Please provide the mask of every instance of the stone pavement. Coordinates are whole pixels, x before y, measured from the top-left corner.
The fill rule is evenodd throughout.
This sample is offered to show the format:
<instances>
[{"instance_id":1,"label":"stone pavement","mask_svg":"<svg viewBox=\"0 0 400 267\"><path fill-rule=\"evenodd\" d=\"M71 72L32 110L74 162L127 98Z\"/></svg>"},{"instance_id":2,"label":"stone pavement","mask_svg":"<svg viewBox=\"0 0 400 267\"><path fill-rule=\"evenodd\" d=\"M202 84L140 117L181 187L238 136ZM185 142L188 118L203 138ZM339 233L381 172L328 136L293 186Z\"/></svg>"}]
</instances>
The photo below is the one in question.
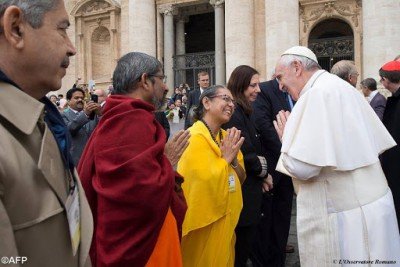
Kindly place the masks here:
<instances>
[{"instance_id":1,"label":"stone pavement","mask_svg":"<svg viewBox=\"0 0 400 267\"><path fill-rule=\"evenodd\" d=\"M294 246L295 248L295 252L286 254L286 259L285 266L288 267L299 267L300 265L298 249L297 235L296 222L296 199L294 196L293 201L293 205L291 219L291 223L288 241L288 243Z\"/></svg>"}]
</instances>

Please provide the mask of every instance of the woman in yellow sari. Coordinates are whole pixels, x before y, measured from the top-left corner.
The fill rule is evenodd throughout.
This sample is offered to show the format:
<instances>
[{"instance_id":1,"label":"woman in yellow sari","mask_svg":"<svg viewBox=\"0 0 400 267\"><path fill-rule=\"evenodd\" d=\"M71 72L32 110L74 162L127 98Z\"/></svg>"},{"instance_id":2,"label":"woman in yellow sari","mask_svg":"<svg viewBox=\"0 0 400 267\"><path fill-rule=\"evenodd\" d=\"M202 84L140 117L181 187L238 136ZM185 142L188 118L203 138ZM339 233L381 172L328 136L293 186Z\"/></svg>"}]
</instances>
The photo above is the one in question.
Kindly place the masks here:
<instances>
[{"instance_id":1,"label":"woman in yellow sari","mask_svg":"<svg viewBox=\"0 0 400 267\"><path fill-rule=\"evenodd\" d=\"M242 207L241 185L244 181L245 177L243 158L240 148L244 140L240 135L240 131L235 128L228 129L226 132L221 129L221 125L229 121L235 107L233 98L229 90L222 86L214 86L205 90L200 97L200 103L194 114L197 120L189 130L191 134L188 147L183 154L178 164L178 171L184 178L183 188L188 207L183 225L182 242L183 266L188 267L221 267L234 265L234 253L235 235L234 230L238 221Z\"/></svg>"}]
</instances>

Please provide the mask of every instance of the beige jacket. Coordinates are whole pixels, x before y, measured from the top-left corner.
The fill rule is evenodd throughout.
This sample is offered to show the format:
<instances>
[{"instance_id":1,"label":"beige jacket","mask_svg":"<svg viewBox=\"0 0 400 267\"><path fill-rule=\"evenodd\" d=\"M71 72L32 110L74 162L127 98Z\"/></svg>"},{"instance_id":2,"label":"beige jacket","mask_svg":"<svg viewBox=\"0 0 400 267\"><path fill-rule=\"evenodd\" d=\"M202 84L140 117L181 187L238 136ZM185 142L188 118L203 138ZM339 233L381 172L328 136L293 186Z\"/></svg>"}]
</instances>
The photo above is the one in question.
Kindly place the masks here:
<instances>
[{"instance_id":1,"label":"beige jacket","mask_svg":"<svg viewBox=\"0 0 400 267\"><path fill-rule=\"evenodd\" d=\"M43 112L44 105L11 85L0 82L0 257L20 256L27 257L27 261L22 266L59 266L90 266L90 260L88 254L91 242L93 227L92 215L80 182L78 182L81 222L81 241L77 254L73 256L68 222L65 210L65 204L68 193L68 179L57 144L50 130L46 125L43 135L39 129L38 122Z\"/></svg>"}]
</instances>

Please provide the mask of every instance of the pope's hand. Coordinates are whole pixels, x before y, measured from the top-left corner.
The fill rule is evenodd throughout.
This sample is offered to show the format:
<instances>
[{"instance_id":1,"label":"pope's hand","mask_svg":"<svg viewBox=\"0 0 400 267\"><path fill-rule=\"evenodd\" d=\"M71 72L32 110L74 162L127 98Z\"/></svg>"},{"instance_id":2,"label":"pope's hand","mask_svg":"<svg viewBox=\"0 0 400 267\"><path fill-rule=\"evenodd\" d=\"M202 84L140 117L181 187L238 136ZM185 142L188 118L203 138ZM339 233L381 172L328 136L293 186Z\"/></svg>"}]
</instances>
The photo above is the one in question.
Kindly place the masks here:
<instances>
[{"instance_id":1,"label":"pope's hand","mask_svg":"<svg viewBox=\"0 0 400 267\"><path fill-rule=\"evenodd\" d=\"M291 112L282 110L276 115L276 120L273 121L274 126L276 131L278 135L280 140L282 141L282 138L284 131L285 126L288 118Z\"/></svg>"}]
</instances>

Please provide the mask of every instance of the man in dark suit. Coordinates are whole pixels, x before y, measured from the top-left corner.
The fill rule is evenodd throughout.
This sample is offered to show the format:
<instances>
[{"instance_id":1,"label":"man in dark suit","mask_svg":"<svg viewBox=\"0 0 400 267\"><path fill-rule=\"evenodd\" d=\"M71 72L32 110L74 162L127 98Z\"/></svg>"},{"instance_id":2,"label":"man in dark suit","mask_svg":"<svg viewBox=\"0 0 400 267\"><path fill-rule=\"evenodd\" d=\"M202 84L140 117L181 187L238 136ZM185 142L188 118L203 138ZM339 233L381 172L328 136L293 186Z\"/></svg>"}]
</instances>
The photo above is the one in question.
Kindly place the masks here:
<instances>
[{"instance_id":1,"label":"man in dark suit","mask_svg":"<svg viewBox=\"0 0 400 267\"><path fill-rule=\"evenodd\" d=\"M187 103L187 111L185 121L185 129L189 128L193 123L192 118L192 112L191 107L193 110L193 106L198 106L201 93L207 88L208 88L210 84L209 79L209 75L206 71L202 71L198 73L198 83L200 88L194 90L189 93Z\"/></svg>"},{"instance_id":2,"label":"man in dark suit","mask_svg":"<svg viewBox=\"0 0 400 267\"><path fill-rule=\"evenodd\" d=\"M373 109L380 119L381 120L382 120L386 105L386 101L387 101L385 97L377 91L377 84L374 78L367 78L360 82L361 88L364 95L367 99Z\"/></svg>"},{"instance_id":3,"label":"man in dark suit","mask_svg":"<svg viewBox=\"0 0 400 267\"><path fill-rule=\"evenodd\" d=\"M274 79L260 84L261 91L253 105L256 125L260 132L262 144L266 151L268 169L274 180L274 184L273 195L265 195L263 202L263 217L260 226L259 240L256 248L258 257L261 262L253 266L284 266L285 260L285 250L289 232L291 215L293 192L293 187L291 178L275 170L278 159L280 155L281 142L272 124L280 110L290 111L293 106L293 102L289 95L280 90L278 82Z\"/></svg>"},{"instance_id":4,"label":"man in dark suit","mask_svg":"<svg viewBox=\"0 0 400 267\"><path fill-rule=\"evenodd\" d=\"M82 89L78 88L71 88L67 93L66 97L69 105L69 109L65 110L62 114L63 119L72 137L71 155L75 166L78 166L78 163L85 146L91 134L96 126L98 122L98 115L95 114L100 114L101 108L99 104L92 101L89 101L85 106L84 99L85 93Z\"/></svg>"}]
</instances>

